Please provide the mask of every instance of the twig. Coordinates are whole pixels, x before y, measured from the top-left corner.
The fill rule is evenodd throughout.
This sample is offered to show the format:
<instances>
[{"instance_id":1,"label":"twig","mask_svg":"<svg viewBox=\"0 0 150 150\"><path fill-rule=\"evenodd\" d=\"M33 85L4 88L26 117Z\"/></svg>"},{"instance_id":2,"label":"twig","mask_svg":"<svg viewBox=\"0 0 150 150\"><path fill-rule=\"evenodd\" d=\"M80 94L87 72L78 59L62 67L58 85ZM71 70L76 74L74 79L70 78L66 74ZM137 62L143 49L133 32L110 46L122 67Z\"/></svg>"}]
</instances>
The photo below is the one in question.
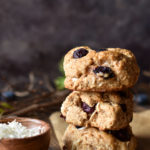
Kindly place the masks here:
<instances>
[{"instance_id":1,"label":"twig","mask_svg":"<svg viewBox=\"0 0 150 150\"><path fill-rule=\"evenodd\" d=\"M59 104L62 103L63 100L62 93L64 97L70 92L67 90L64 91L58 92L55 93L53 99L55 100L48 102L42 103L38 103L27 106L26 107L16 111L3 116L2 115L3 119L5 117L14 116L18 116L23 115L32 111L34 111L40 108L51 107ZM62 95L60 96L58 98L58 95Z\"/></svg>"},{"instance_id":2,"label":"twig","mask_svg":"<svg viewBox=\"0 0 150 150\"><path fill-rule=\"evenodd\" d=\"M53 96L49 93L46 93L42 94L41 95L39 94L33 97L32 97L25 99L24 100L24 101L22 99L23 103L25 100L26 104L28 104L28 102L32 102L29 104L33 104L31 105L35 104L40 103L41 100L45 98L50 98L48 97ZM4 113L4 115L7 115L8 113L8 115L21 109L25 109L21 107L16 107L14 108L9 110ZM17 103L17 105L21 106L20 105L20 104ZM28 105L23 106L26 107L28 107Z\"/></svg>"},{"instance_id":3,"label":"twig","mask_svg":"<svg viewBox=\"0 0 150 150\"><path fill-rule=\"evenodd\" d=\"M143 73L144 76L149 77L150 77L150 71L144 70Z\"/></svg>"},{"instance_id":4,"label":"twig","mask_svg":"<svg viewBox=\"0 0 150 150\"><path fill-rule=\"evenodd\" d=\"M28 91L24 91L20 92L21 91L18 91L14 92L17 97L24 97L29 95L30 93Z\"/></svg>"},{"instance_id":5,"label":"twig","mask_svg":"<svg viewBox=\"0 0 150 150\"><path fill-rule=\"evenodd\" d=\"M38 104L34 104L22 109L12 113L8 115L3 116L3 117L12 116L18 116L23 115L30 112L41 108L50 107L61 103L63 101L59 99L59 100L51 102L49 102Z\"/></svg>"},{"instance_id":6,"label":"twig","mask_svg":"<svg viewBox=\"0 0 150 150\"><path fill-rule=\"evenodd\" d=\"M28 90L32 90L34 86L35 78L35 77L33 72L30 72L29 77L30 83L28 89Z\"/></svg>"},{"instance_id":7,"label":"twig","mask_svg":"<svg viewBox=\"0 0 150 150\"><path fill-rule=\"evenodd\" d=\"M49 81L49 79L47 75L44 75L44 81L47 88L50 92L54 92L55 90L52 86Z\"/></svg>"}]
</instances>

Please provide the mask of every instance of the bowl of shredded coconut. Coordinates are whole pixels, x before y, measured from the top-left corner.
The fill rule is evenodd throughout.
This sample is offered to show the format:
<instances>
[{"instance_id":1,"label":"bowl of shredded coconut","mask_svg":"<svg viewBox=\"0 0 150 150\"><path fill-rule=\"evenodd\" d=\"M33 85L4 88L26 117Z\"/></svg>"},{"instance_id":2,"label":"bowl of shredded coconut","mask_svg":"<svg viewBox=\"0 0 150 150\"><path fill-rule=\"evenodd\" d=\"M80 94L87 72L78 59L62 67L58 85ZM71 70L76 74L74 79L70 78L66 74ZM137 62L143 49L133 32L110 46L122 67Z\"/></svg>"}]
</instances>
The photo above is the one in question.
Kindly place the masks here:
<instances>
[{"instance_id":1,"label":"bowl of shredded coconut","mask_svg":"<svg viewBox=\"0 0 150 150\"><path fill-rule=\"evenodd\" d=\"M15 117L11 118L0 119L0 150L48 150L50 139L50 128L49 124L41 120L29 118Z\"/></svg>"}]
</instances>

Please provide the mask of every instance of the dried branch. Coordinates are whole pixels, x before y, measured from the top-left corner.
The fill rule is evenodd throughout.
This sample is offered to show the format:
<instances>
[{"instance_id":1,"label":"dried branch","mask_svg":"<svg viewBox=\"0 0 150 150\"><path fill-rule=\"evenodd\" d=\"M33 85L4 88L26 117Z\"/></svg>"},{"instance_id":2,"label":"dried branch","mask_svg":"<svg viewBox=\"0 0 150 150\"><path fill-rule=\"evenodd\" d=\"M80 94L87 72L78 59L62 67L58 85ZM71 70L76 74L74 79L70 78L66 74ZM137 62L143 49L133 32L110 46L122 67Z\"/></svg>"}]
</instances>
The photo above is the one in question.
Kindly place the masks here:
<instances>
[{"instance_id":1,"label":"dried branch","mask_svg":"<svg viewBox=\"0 0 150 150\"><path fill-rule=\"evenodd\" d=\"M53 96L53 100L48 102L38 103L33 104L21 109L22 110L18 110L10 113L1 117L5 118L4 117L14 116L18 116L23 115L32 111L34 111L38 109L39 110L41 108L43 108L55 106L60 104L64 100L63 97L64 97L70 92L67 90L63 91L56 92Z\"/></svg>"},{"instance_id":2,"label":"dried branch","mask_svg":"<svg viewBox=\"0 0 150 150\"><path fill-rule=\"evenodd\" d=\"M144 76L149 77L150 77L150 71L144 70L143 73Z\"/></svg>"}]
</instances>

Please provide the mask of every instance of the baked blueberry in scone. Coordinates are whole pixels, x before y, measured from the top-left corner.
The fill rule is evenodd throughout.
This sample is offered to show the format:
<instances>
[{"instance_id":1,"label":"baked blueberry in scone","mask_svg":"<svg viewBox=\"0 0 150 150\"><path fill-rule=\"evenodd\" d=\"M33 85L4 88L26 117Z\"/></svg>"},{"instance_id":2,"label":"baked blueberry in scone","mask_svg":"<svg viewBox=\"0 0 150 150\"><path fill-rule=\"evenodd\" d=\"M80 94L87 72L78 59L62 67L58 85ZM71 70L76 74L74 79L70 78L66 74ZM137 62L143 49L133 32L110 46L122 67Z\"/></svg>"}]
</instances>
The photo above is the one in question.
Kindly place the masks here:
<instances>
[{"instance_id":1,"label":"baked blueberry in scone","mask_svg":"<svg viewBox=\"0 0 150 150\"><path fill-rule=\"evenodd\" d=\"M139 68L137 64L136 59L132 52L126 49L116 48L108 48L96 51L91 49L91 48L84 46L80 46L82 47L77 47L71 50L65 55L64 62L64 68L66 77L65 82L65 87L72 90L89 91L105 92L106 91L118 91L126 89L132 87L136 82L138 78L139 74Z\"/></svg>"},{"instance_id":2,"label":"baked blueberry in scone","mask_svg":"<svg viewBox=\"0 0 150 150\"><path fill-rule=\"evenodd\" d=\"M103 93L93 92L89 92L73 91L66 99L63 103L61 108L61 112L64 117L65 117L65 121L72 124L76 126L95 127L100 129L101 130L118 130L127 126L132 121L133 113L133 96L131 92L127 90L126 91L118 92L107 92Z\"/></svg>"}]
</instances>

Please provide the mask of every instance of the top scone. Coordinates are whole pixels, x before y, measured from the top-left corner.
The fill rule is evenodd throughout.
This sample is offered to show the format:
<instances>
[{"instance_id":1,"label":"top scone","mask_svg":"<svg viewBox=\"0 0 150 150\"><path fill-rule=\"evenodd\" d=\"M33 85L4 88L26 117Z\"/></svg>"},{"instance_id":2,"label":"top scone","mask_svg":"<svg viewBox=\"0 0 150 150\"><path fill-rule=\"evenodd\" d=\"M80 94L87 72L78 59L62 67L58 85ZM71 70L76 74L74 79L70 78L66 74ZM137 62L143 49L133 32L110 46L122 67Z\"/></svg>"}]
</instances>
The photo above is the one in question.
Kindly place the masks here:
<instances>
[{"instance_id":1,"label":"top scone","mask_svg":"<svg viewBox=\"0 0 150 150\"><path fill-rule=\"evenodd\" d=\"M132 87L136 82L138 78L140 70L137 64L136 59L132 52L126 49L114 48L100 49L98 52L88 47L84 46L80 47L77 47L69 51L66 55L64 59L64 69L66 77L65 82L65 87L72 90L87 91L95 91L99 92L112 91L117 91L124 90L124 89Z\"/></svg>"}]
</instances>

